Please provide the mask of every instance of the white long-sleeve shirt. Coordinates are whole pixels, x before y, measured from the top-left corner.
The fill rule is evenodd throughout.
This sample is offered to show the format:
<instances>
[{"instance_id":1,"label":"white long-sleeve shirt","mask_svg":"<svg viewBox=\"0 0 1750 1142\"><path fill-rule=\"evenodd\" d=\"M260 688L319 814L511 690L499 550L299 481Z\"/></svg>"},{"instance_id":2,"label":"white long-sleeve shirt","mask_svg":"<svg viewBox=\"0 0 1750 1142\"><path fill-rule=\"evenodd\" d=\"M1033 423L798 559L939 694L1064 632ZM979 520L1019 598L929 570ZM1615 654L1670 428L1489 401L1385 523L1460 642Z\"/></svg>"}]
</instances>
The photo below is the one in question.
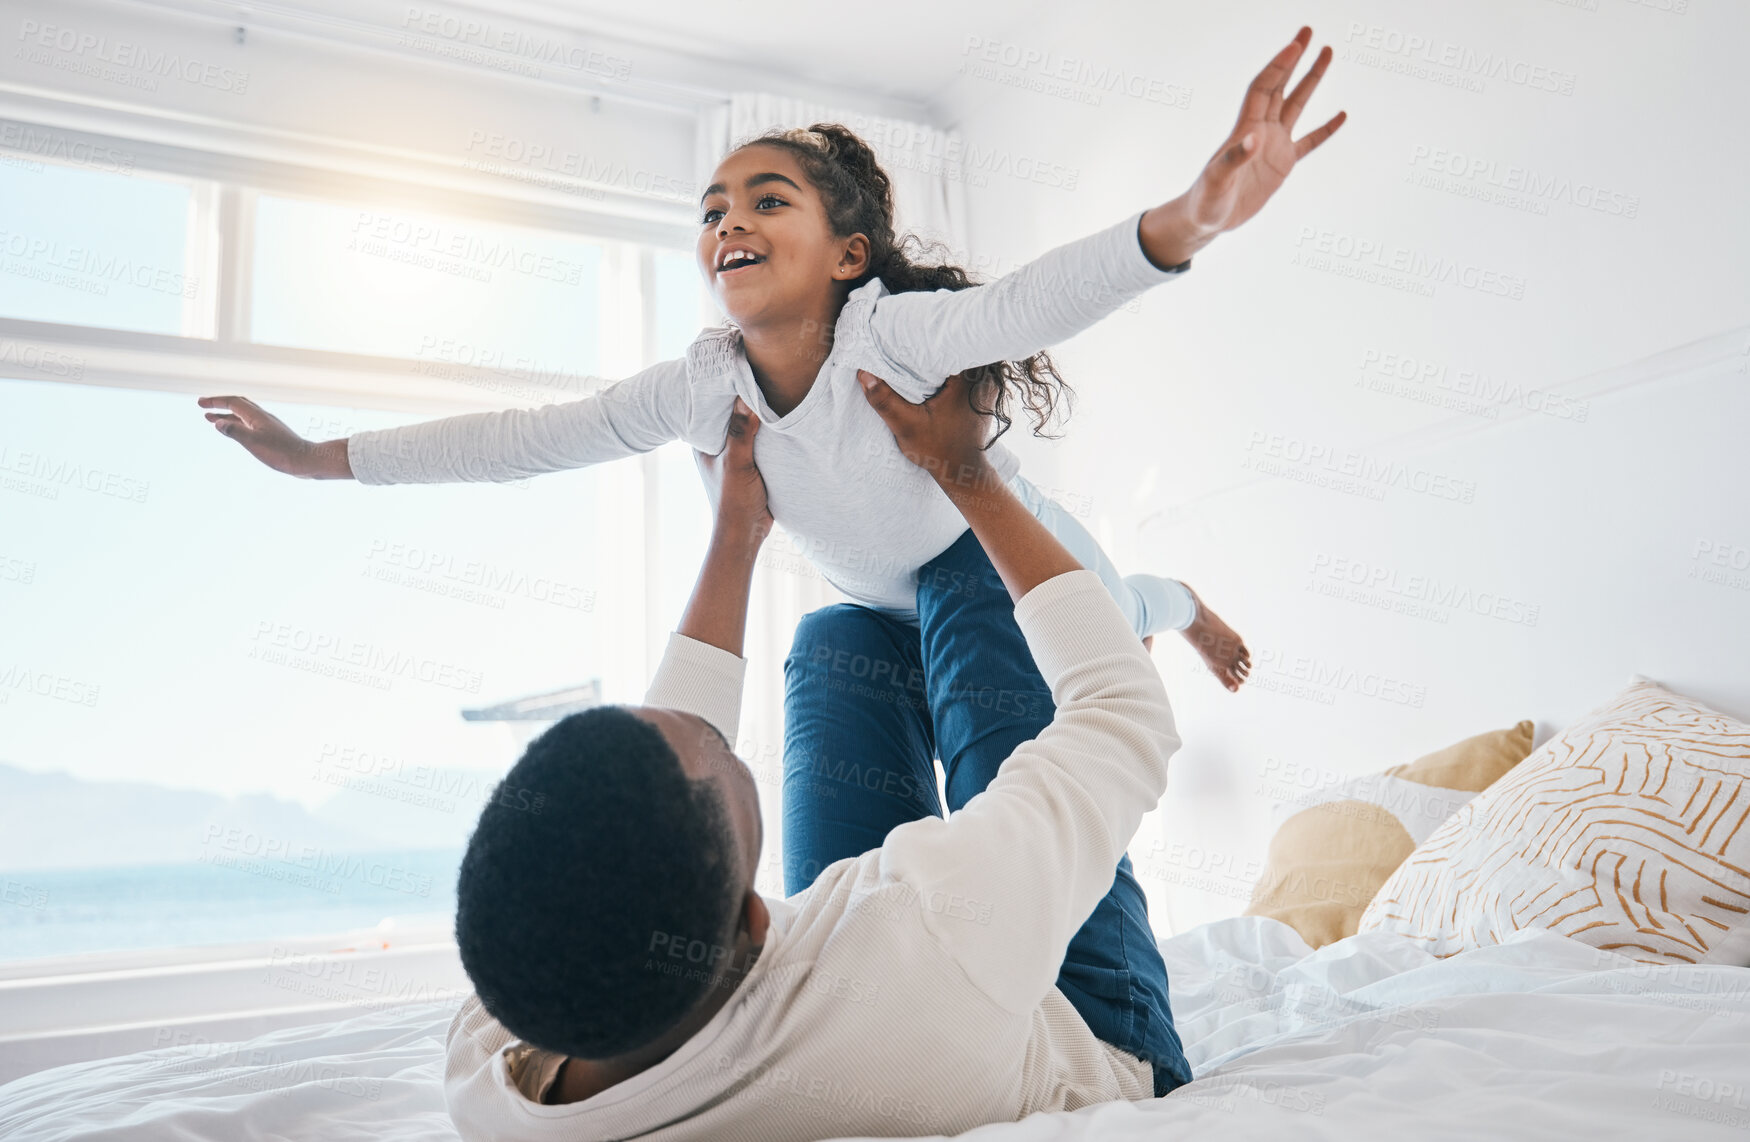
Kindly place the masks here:
<instances>
[{"instance_id":1,"label":"white long-sleeve shirt","mask_svg":"<svg viewBox=\"0 0 1750 1142\"><path fill-rule=\"evenodd\" d=\"M1042 583L1019 601L1014 614L1057 706L1052 724L1006 759L987 788L950 817L920 819L891 830L880 848L826 867L810 888L785 900L766 899L772 922L763 950L731 999L705 1027L659 1065L578 1103L541 1105L563 1057L521 1044L470 997L448 1032L444 1093L464 1142L623 1139L786 1142L856 1135L956 1134L978 1125L1111 1100L1152 1098L1150 1065L1097 1039L1055 984L1068 943L1111 886L1114 868L1147 811L1159 802L1179 739L1162 680L1095 574L1077 569ZM735 655L676 634L646 696L646 704L691 711L735 739L744 662Z\"/></svg>"},{"instance_id":2,"label":"white long-sleeve shirt","mask_svg":"<svg viewBox=\"0 0 1750 1142\"><path fill-rule=\"evenodd\" d=\"M353 475L366 484L512 480L646 452L677 439L712 455L722 451L734 398L739 395L763 422L754 450L774 518L835 587L856 602L903 615L915 611L916 570L947 548L965 528L964 520L927 473L907 461L856 381L860 367L885 379L907 400L920 403L956 371L1001 361L1019 360L1081 332L1152 286L1181 274L1156 268L1139 246L1140 213L1089 237L1057 247L993 283L976 288L889 294L878 277L852 291L835 324L832 350L805 399L784 417L773 413L756 383L737 328L728 325L705 330L684 357L662 362L585 399L538 408L463 415L400 428L357 433L348 442ZM989 454L1006 481L1018 472L1019 459L999 442Z\"/></svg>"}]
</instances>

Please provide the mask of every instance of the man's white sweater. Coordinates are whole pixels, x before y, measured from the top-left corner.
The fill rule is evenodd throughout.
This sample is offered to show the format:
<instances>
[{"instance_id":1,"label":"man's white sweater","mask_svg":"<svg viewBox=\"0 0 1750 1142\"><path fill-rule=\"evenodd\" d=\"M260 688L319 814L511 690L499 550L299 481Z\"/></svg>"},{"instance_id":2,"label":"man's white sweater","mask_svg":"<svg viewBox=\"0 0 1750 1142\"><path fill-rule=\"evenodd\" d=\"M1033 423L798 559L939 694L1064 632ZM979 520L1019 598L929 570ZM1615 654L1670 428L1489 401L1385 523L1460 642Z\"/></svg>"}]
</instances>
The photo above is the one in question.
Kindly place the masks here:
<instances>
[{"instance_id":1,"label":"man's white sweater","mask_svg":"<svg viewBox=\"0 0 1750 1142\"><path fill-rule=\"evenodd\" d=\"M521 1044L470 997L448 1035L445 1091L457 1129L466 1141L639 1139L780 1142L866 1135L956 1134L974 1126L1117 1099L1148 1099L1154 1090L1150 1065L1098 1040L1054 984L1069 941L1111 886L1118 859L1166 787L1168 761L1180 743L1160 675L1096 575L1077 569L1040 584L1018 603L1014 614L1058 708L1050 726L1007 758L987 789L947 819L927 818L894 828L880 848L828 866L809 889L782 901L769 899L771 932L747 978L711 1022L662 1063L582 1102L542 1105L562 1057ZM735 741L744 662L733 654L675 634L646 697L646 704L695 712Z\"/></svg>"}]
</instances>

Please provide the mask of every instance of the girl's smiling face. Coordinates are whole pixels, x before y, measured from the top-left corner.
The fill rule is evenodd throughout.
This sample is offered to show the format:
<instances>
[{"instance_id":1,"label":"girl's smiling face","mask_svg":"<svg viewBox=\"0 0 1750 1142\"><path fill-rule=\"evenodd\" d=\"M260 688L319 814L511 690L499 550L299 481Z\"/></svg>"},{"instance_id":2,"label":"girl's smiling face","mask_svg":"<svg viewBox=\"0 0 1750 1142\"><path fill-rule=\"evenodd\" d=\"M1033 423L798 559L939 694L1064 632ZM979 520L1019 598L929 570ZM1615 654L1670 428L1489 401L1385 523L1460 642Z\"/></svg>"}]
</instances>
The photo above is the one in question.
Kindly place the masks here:
<instances>
[{"instance_id":1,"label":"girl's smiling face","mask_svg":"<svg viewBox=\"0 0 1750 1142\"><path fill-rule=\"evenodd\" d=\"M842 239L833 235L821 197L791 153L782 147L751 145L731 154L718 166L701 200L697 253L700 270L722 309L742 328L805 318L831 320L844 295L834 284L858 278L868 266L868 239L859 233Z\"/></svg>"}]
</instances>

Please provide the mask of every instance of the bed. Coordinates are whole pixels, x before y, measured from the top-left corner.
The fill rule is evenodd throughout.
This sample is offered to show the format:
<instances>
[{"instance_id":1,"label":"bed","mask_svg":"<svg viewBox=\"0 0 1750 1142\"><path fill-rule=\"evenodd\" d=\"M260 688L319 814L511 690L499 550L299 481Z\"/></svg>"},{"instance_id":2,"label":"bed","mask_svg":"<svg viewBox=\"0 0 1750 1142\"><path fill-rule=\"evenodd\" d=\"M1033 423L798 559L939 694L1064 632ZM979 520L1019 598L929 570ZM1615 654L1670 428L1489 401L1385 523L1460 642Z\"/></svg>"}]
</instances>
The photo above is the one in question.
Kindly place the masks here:
<instances>
[{"instance_id":1,"label":"bed","mask_svg":"<svg viewBox=\"0 0 1750 1142\"><path fill-rule=\"evenodd\" d=\"M1742 1139L1750 1128L1750 968L1659 966L1634 961L1547 931L1521 931L1498 945L1437 959L1400 934L1367 931L1313 951L1292 928L1272 918L1251 915L1213 922L1163 941L1176 1016L1197 1080L1162 1100L1100 1106L979 1128L961 1137L988 1142L1212 1136L1230 1139L1417 1137ZM299 1139L443 1142L457 1138L445 1112L440 1082L445 1034L454 1002L388 1008L333 1023L283 1030L241 1043L165 1049L40 1071L0 1088L0 1136L14 1142L63 1139L169 1142Z\"/></svg>"},{"instance_id":2,"label":"bed","mask_svg":"<svg viewBox=\"0 0 1750 1142\"><path fill-rule=\"evenodd\" d=\"M1279 829L1247 914L1202 925L1162 941L1176 1020L1196 1080L1161 1100L1118 1102L977 1128L960 1137L990 1142L1218 1136L1223 1139L1490 1138L1743 1138L1750 1134L1750 770L1750 725L1637 675L1621 691L1533 751L1531 722L1477 735L1390 770L1333 786ZM61 1139L167 1142L298 1139L443 1142L457 1138L443 1104L444 1039L457 1000L390 1008L232 1043L175 1047L43 1070L0 1087L0 1138L15 1142Z\"/></svg>"}]
</instances>

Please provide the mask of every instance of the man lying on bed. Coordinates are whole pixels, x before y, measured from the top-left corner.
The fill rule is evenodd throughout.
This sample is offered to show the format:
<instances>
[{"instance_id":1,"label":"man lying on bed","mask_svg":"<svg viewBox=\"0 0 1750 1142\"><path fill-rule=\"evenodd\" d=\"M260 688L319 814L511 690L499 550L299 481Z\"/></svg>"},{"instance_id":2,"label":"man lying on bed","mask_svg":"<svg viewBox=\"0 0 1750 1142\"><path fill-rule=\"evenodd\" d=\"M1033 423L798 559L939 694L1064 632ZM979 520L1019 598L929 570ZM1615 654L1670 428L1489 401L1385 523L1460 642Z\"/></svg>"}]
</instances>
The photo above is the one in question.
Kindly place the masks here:
<instances>
[{"instance_id":1,"label":"man lying on bed","mask_svg":"<svg viewBox=\"0 0 1750 1142\"><path fill-rule=\"evenodd\" d=\"M787 669L786 730L835 749L823 726L840 726L839 749L910 754L870 795L866 773L855 797L821 779L812 812L828 817L847 852L786 900L764 899L753 886L764 836L753 774L733 752L745 661L740 657L754 557L772 525L752 451L759 423L738 403L724 455L701 464L718 484L715 530L691 600L641 707L602 707L567 717L532 744L504 781L524 797L493 797L469 843L458 883L457 941L474 989L448 1033L445 1100L463 1139L816 1139L852 1135L950 1134L1039 1112L1163 1094L1191 1078L1167 1007L1166 978L1124 848L1165 790L1168 760L1180 745L1165 691L1150 658L1106 591L1002 484L979 449L988 429L958 377L915 407L864 373L867 394L909 459L930 471L971 529L920 573L917 641L896 641L901 625L861 606L828 607L802 621ZM943 758L952 816L936 816L932 756Z\"/></svg>"}]
</instances>

